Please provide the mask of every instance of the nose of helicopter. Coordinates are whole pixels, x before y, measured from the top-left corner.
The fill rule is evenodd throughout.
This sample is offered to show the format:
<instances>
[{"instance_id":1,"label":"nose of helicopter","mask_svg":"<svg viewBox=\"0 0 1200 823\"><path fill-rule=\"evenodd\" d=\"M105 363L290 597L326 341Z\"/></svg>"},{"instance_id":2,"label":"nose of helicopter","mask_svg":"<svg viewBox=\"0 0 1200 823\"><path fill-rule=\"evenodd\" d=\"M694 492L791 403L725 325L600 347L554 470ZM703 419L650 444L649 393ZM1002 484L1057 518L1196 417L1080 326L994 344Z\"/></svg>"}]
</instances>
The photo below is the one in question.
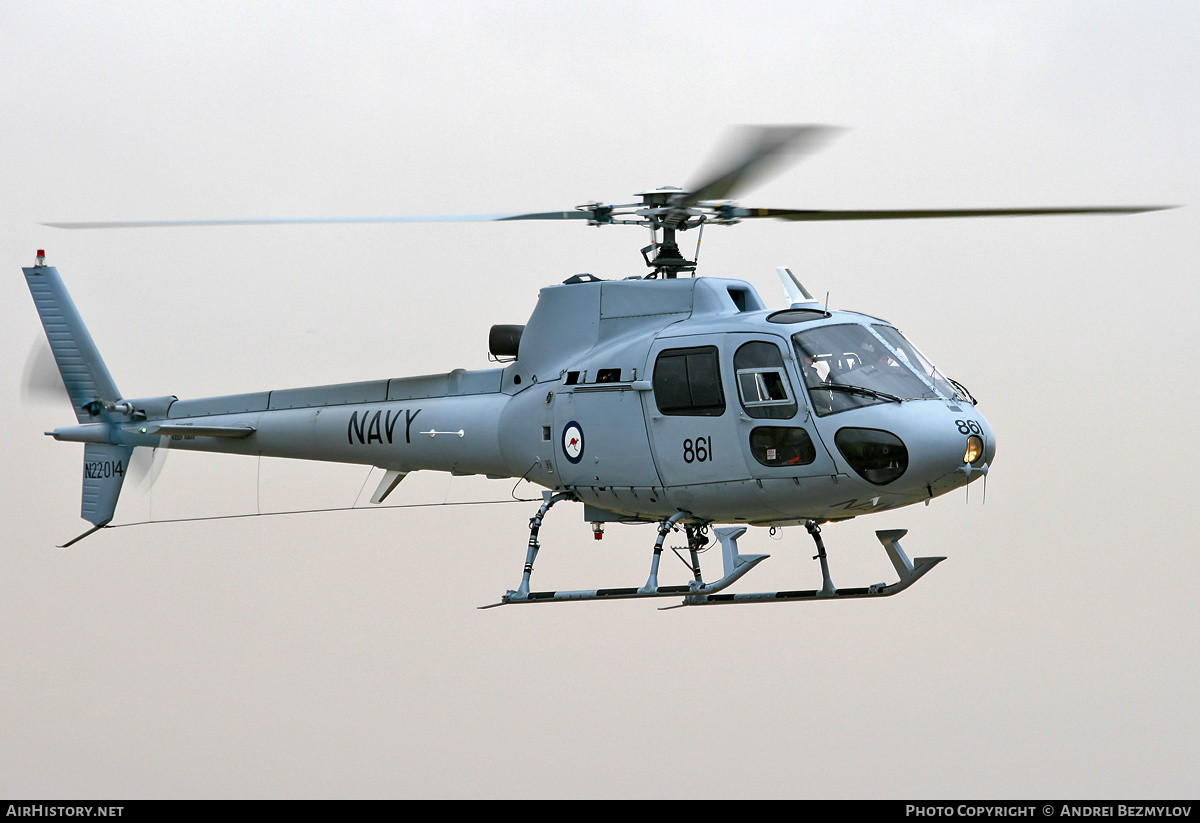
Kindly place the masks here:
<instances>
[{"instance_id":1,"label":"nose of helicopter","mask_svg":"<svg viewBox=\"0 0 1200 823\"><path fill-rule=\"evenodd\" d=\"M951 409L944 401L929 400L873 407L860 416L845 415L833 439L841 456L860 477L875 486L894 494L927 496L940 494L984 476L995 456L996 440L990 424L975 408L967 405Z\"/></svg>"},{"instance_id":2,"label":"nose of helicopter","mask_svg":"<svg viewBox=\"0 0 1200 823\"><path fill-rule=\"evenodd\" d=\"M929 487L936 494L971 483L986 474L996 452L996 440L990 424L974 407L963 405L956 411L936 402L914 404L911 410L913 418L908 431L910 439L910 468L904 479L908 486Z\"/></svg>"}]
</instances>

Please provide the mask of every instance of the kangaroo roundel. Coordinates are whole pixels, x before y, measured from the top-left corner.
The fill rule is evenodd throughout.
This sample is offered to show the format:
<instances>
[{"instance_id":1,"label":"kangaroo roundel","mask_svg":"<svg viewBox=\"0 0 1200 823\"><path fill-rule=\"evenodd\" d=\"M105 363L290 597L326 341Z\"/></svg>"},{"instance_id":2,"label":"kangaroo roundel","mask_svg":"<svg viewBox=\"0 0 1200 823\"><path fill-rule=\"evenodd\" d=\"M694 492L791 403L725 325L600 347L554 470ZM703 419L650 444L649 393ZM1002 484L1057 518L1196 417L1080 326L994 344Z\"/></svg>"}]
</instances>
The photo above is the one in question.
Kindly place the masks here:
<instances>
[{"instance_id":1,"label":"kangaroo roundel","mask_svg":"<svg viewBox=\"0 0 1200 823\"><path fill-rule=\"evenodd\" d=\"M584 448L584 437L581 426L576 421L570 421L564 429L562 436L562 448L565 456L572 463L578 463L582 459Z\"/></svg>"}]
</instances>

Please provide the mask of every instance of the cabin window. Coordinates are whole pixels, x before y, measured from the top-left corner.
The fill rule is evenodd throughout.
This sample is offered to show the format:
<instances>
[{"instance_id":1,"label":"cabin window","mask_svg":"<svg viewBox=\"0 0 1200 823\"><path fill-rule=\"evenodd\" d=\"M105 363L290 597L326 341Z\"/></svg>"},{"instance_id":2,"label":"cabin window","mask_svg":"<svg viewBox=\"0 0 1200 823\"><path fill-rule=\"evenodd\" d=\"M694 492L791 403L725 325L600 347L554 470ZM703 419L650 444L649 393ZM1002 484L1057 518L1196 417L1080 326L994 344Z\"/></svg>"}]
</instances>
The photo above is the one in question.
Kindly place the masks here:
<instances>
[{"instance_id":1,"label":"cabin window","mask_svg":"<svg viewBox=\"0 0 1200 823\"><path fill-rule=\"evenodd\" d=\"M750 445L752 454L760 464L770 467L781 467L812 464L816 458L816 449L810 436L804 428L789 427L761 426L752 430L750 434Z\"/></svg>"},{"instance_id":2,"label":"cabin window","mask_svg":"<svg viewBox=\"0 0 1200 823\"><path fill-rule=\"evenodd\" d=\"M751 418L788 419L794 416L798 407L787 376L780 350L775 344L762 341L754 341L742 345L735 354L734 361L740 400L745 411Z\"/></svg>"},{"instance_id":3,"label":"cabin window","mask_svg":"<svg viewBox=\"0 0 1200 823\"><path fill-rule=\"evenodd\" d=\"M832 315L824 309L815 308L797 307L774 312L766 317L768 322L779 324L792 324L828 318Z\"/></svg>"},{"instance_id":4,"label":"cabin window","mask_svg":"<svg viewBox=\"0 0 1200 823\"><path fill-rule=\"evenodd\" d=\"M874 485L886 485L902 476L910 463L906 446L900 438L887 431L863 428L842 428L835 434L835 442L843 457L859 475Z\"/></svg>"},{"instance_id":5,"label":"cabin window","mask_svg":"<svg viewBox=\"0 0 1200 823\"><path fill-rule=\"evenodd\" d=\"M720 416L725 412L725 402L720 377L717 347L710 346L682 349L667 350L660 353L656 360L652 382L657 405L660 412L667 415Z\"/></svg>"}]
</instances>

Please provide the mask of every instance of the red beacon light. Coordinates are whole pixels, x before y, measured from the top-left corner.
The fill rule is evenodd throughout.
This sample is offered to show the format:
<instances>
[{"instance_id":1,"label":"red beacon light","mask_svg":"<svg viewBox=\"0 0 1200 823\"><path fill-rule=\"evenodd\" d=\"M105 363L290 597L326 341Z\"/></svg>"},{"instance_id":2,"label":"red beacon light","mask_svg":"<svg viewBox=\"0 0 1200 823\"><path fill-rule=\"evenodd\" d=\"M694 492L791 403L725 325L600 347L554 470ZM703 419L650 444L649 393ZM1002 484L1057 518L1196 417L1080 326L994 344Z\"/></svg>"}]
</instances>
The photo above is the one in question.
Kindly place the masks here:
<instances>
[{"instance_id":1,"label":"red beacon light","mask_svg":"<svg viewBox=\"0 0 1200 823\"><path fill-rule=\"evenodd\" d=\"M36 256L36 266L45 266L45 250L39 249Z\"/></svg>"}]
</instances>

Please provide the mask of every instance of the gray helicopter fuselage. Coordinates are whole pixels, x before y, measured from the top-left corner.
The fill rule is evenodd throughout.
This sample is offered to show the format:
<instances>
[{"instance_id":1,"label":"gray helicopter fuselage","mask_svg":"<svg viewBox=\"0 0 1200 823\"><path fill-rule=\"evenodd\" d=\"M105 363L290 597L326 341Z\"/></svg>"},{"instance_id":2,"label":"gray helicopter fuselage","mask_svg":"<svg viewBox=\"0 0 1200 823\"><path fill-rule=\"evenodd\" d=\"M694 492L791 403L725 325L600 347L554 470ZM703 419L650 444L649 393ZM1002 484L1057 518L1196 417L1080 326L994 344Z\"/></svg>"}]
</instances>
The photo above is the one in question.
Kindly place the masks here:
<instances>
[{"instance_id":1,"label":"gray helicopter fuselage","mask_svg":"<svg viewBox=\"0 0 1200 823\"><path fill-rule=\"evenodd\" d=\"M988 422L885 322L859 314L811 308L770 313L752 287L740 280L711 278L605 281L574 279L542 290L535 310L521 334L516 358L502 368L189 400L169 397L122 401L131 414L105 413L105 422L58 429L58 439L366 464L401 473L424 470L518 478L573 495L586 504L585 519L658 521L684 510L699 521L782 525L812 520L837 520L920 502L965 485L987 472L996 444ZM983 442L977 458L968 463L963 453L971 436Z\"/></svg>"},{"instance_id":2,"label":"gray helicopter fuselage","mask_svg":"<svg viewBox=\"0 0 1200 823\"><path fill-rule=\"evenodd\" d=\"M924 398L896 402L838 391L837 398L861 397L869 406L816 410L802 375L792 334L828 326L891 327L874 318L847 312L769 312L751 285L739 280L697 278L579 283L542 289L537 309L522 336L518 360L506 369L506 389L515 380L538 383L513 397L501 422L504 451L528 479L550 488L570 490L589 507L586 519L660 519L681 510L718 522L780 524L850 517L927 500L979 478L994 457L995 439L986 420L971 403L923 388ZM896 478L876 477L872 483L850 465L835 441L843 429L889 432L904 444L908 464ZM713 396L683 399L671 396L682 370L669 364L696 357L709 385L690 388ZM774 372L788 402L746 396L757 374ZM737 362L740 351L777 352L771 366ZM972 433L983 440L984 451L973 464L964 462L964 446ZM801 430L812 445L788 459L789 441ZM768 460L773 440L783 441Z\"/></svg>"}]
</instances>

